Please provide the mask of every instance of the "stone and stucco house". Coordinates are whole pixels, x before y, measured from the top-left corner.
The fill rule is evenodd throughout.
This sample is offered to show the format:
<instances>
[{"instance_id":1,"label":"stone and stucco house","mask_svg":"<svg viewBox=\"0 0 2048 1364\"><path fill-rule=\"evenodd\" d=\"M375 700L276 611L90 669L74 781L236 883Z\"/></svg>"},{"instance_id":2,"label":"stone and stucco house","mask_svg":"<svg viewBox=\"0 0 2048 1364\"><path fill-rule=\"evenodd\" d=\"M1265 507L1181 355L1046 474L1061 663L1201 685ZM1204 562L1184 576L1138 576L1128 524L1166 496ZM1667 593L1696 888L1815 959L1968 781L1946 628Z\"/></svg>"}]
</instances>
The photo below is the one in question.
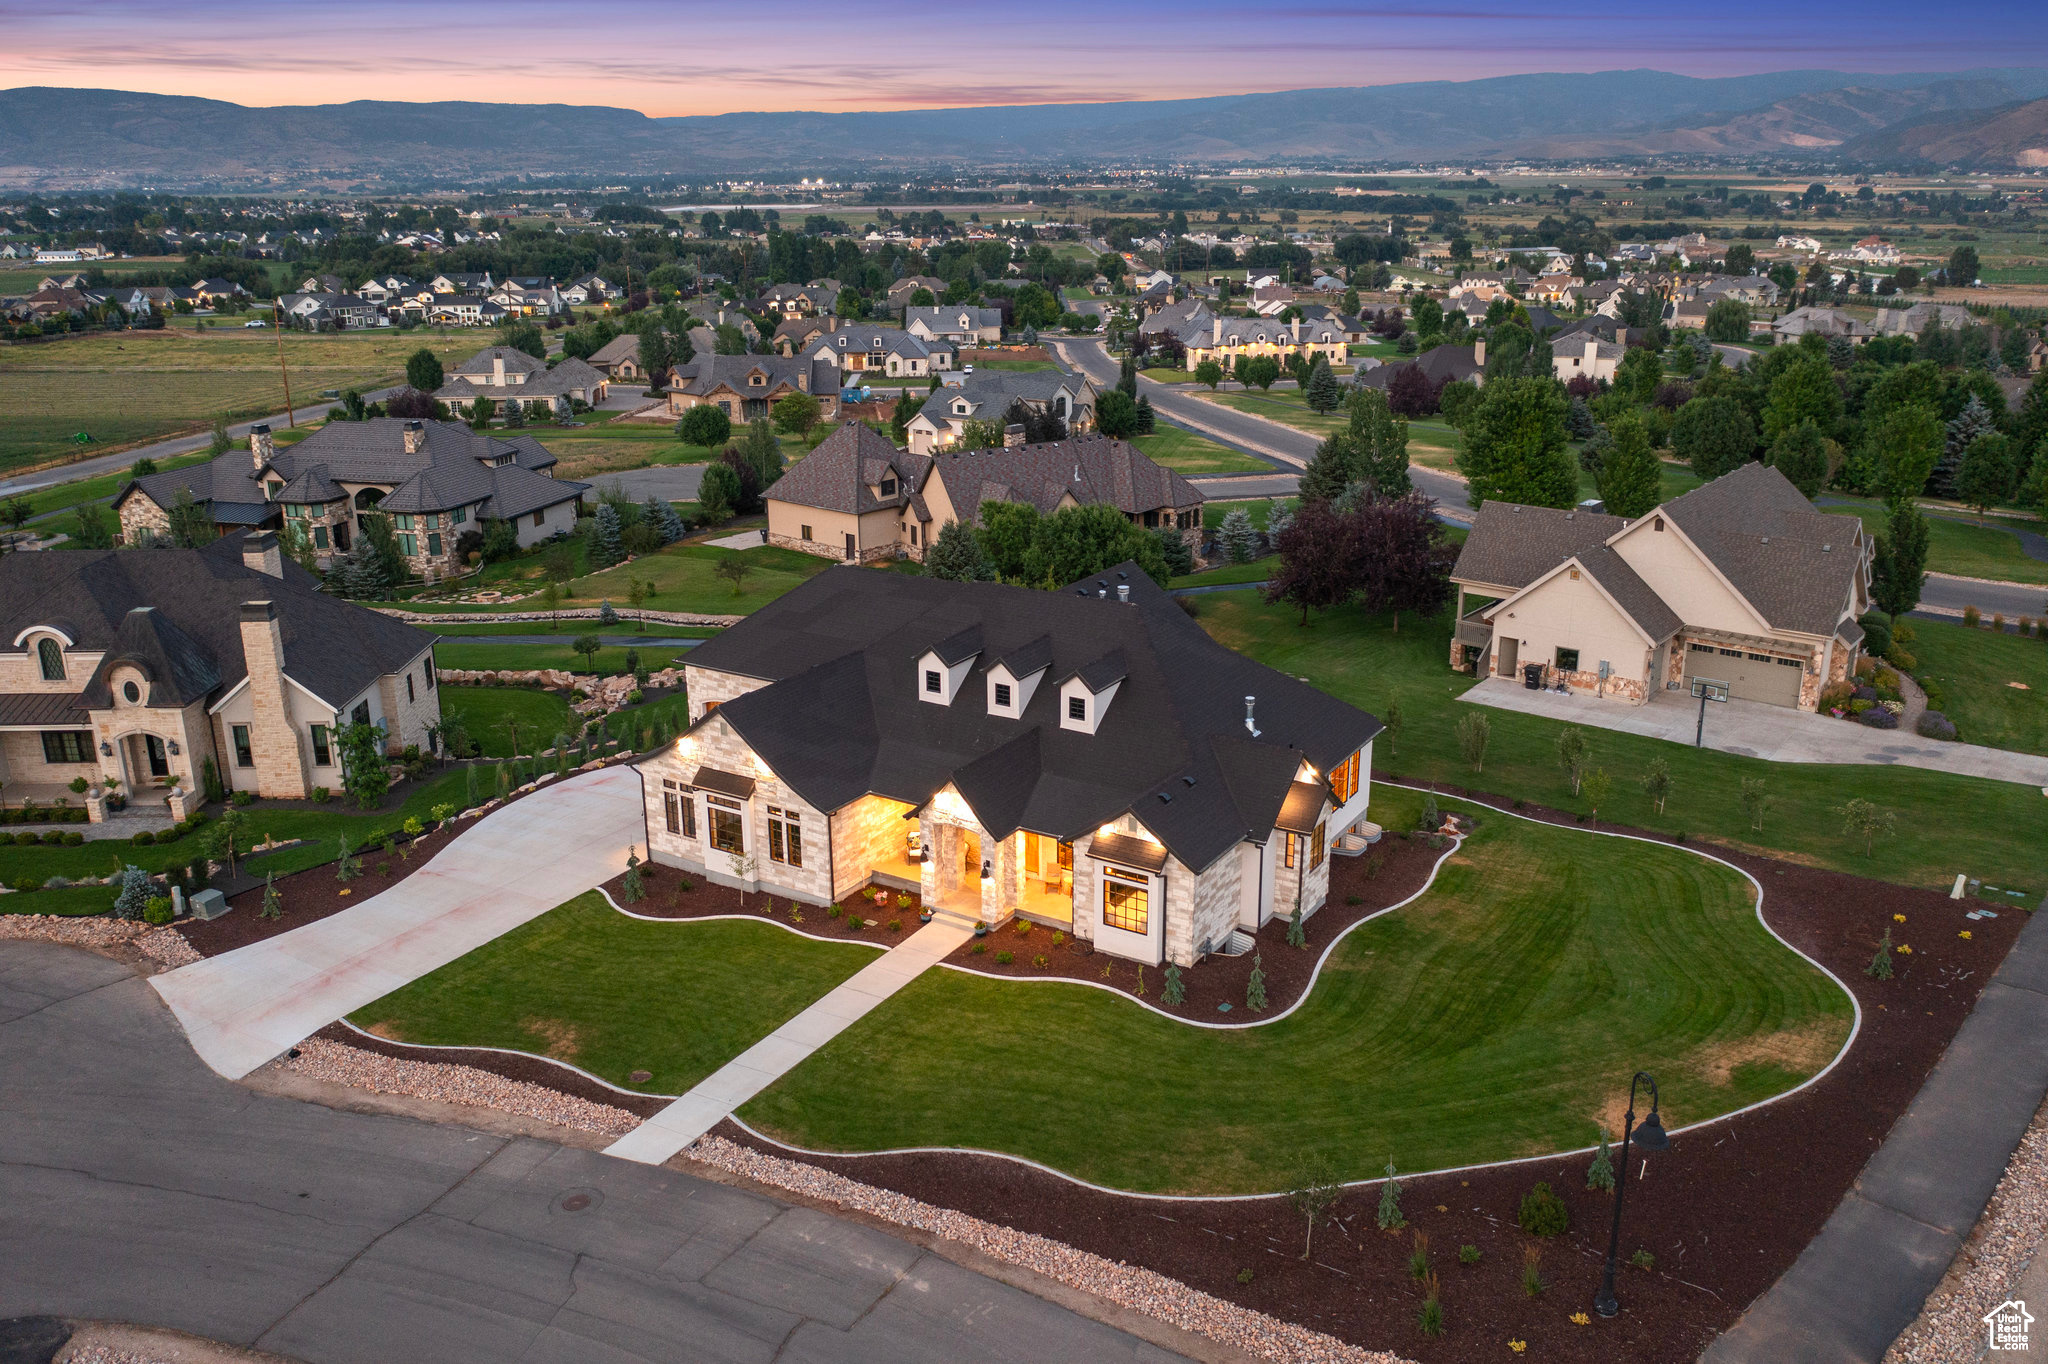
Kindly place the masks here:
<instances>
[{"instance_id":1,"label":"stone and stucco house","mask_svg":"<svg viewBox=\"0 0 2048 1364\"><path fill-rule=\"evenodd\" d=\"M280 448L266 424L252 427L247 452L231 451L204 465L146 475L127 484L113 501L124 543L133 546L146 534L166 536L180 491L207 509L218 532L262 526L307 539L322 569L349 550L368 512L388 513L411 572L431 581L462 570L457 546L464 534L495 518L514 524L521 547L573 531L585 483L553 478L554 456L527 434L497 438L456 423L378 417L360 422L331 422L298 444Z\"/></svg>"},{"instance_id":2,"label":"stone and stucco house","mask_svg":"<svg viewBox=\"0 0 2048 1364\"><path fill-rule=\"evenodd\" d=\"M100 799L70 792L71 781L115 778L132 803L171 803L175 817L202 787L208 760L225 789L302 800L317 786L341 790L344 775L334 731L355 722L380 725L390 754L412 744L429 749L440 717L433 653L436 636L320 591L316 579L281 555L275 534L260 530L226 537L198 550L140 550L8 555L0 559L0 778L8 801L69 799L98 813Z\"/></svg>"},{"instance_id":3,"label":"stone and stucco house","mask_svg":"<svg viewBox=\"0 0 2048 1364\"><path fill-rule=\"evenodd\" d=\"M1821 514L1779 471L1751 462L1632 521L1583 509L1560 510L1492 501L1483 504L1451 575L1459 594L1451 666L1513 678L1534 667L1543 681L1642 704L1660 691L1683 692L1694 677L1724 682L1732 697L1813 711L1823 684L1850 676L1864 634L1856 619L1869 608L1870 541L1857 517ZM1468 614L1467 595L1486 599Z\"/></svg>"},{"instance_id":4,"label":"stone and stucco house","mask_svg":"<svg viewBox=\"0 0 2048 1364\"><path fill-rule=\"evenodd\" d=\"M563 356L552 365L513 347L492 345L446 373L444 386L432 396L457 411L466 413L478 397L488 397L501 406L517 402L531 412L566 417L573 411L572 402L594 407L608 395L610 378L606 372L581 359Z\"/></svg>"},{"instance_id":5,"label":"stone and stucco house","mask_svg":"<svg viewBox=\"0 0 2048 1364\"><path fill-rule=\"evenodd\" d=\"M923 338L907 331L868 323L850 323L815 337L801 352L811 359L827 362L840 371L842 383L854 383L859 376L927 377L936 372L952 371L958 348L950 341Z\"/></svg>"},{"instance_id":6,"label":"stone and stucco house","mask_svg":"<svg viewBox=\"0 0 2048 1364\"><path fill-rule=\"evenodd\" d=\"M1325 358L1333 365L1345 363L1350 353L1343 326L1329 320L1311 321L1299 318L1283 323L1268 317L1237 318L1209 314L1185 325L1176 333L1185 350L1188 369L1211 359L1229 369L1248 358L1270 357L1284 362L1297 354L1313 359Z\"/></svg>"},{"instance_id":7,"label":"stone and stucco house","mask_svg":"<svg viewBox=\"0 0 2048 1364\"><path fill-rule=\"evenodd\" d=\"M1028 502L1046 516L1073 505L1112 505L1141 527L1177 527L1193 551L1199 547L1202 495L1184 476L1156 464L1130 443L1097 436L968 452L945 451L933 456L896 449L887 439L857 421L844 424L765 492L770 543L821 556L866 563L904 557L920 561L947 521L976 524L984 501Z\"/></svg>"},{"instance_id":8,"label":"stone and stucco house","mask_svg":"<svg viewBox=\"0 0 2048 1364\"><path fill-rule=\"evenodd\" d=\"M1558 338L1550 343L1554 375L1560 383L1569 383L1573 378L1584 376L1598 383L1612 383L1626 348L1615 342L1602 339L1592 332L1576 332Z\"/></svg>"},{"instance_id":9,"label":"stone and stucco house","mask_svg":"<svg viewBox=\"0 0 2048 1364\"><path fill-rule=\"evenodd\" d=\"M946 379L945 386L932 392L905 427L909 449L924 455L956 444L970 420L1003 422L1015 402L1037 413L1057 412L1072 435L1093 430L1096 394L1086 377L1049 370L1016 372L985 370Z\"/></svg>"},{"instance_id":10,"label":"stone and stucco house","mask_svg":"<svg viewBox=\"0 0 2048 1364\"><path fill-rule=\"evenodd\" d=\"M775 402L792 393L809 393L818 399L822 417L829 419L838 413L839 375L829 362L802 355L794 358L772 355L719 355L698 351L692 361L672 367L667 384L669 412L677 417L692 407L707 403L720 407L734 423L746 423L769 417Z\"/></svg>"},{"instance_id":11,"label":"stone and stucco house","mask_svg":"<svg viewBox=\"0 0 2048 1364\"><path fill-rule=\"evenodd\" d=\"M1132 564L1059 592L878 573L822 573L693 652L685 669L693 725L673 744L641 762L651 860L815 905L841 899L869 883L917 891L932 912L995 925L1018 915L1062 928L1099 951L1140 963L1191 966L1276 917L1310 916L1327 900L1331 852L1368 814L1375 717L1219 645Z\"/></svg>"},{"instance_id":12,"label":"stone and stucco house","mask_svg":"<svg viewBox=\"0 0 2048 1364\"><path fill-rule=\"evenodd\" d=\"M963 304L926 307L906 307L904 311L904 330L921 339L947 341L958 347L991 345L1001 340L1003 314L1000 310Z\"/></svg>"}]
</instances>

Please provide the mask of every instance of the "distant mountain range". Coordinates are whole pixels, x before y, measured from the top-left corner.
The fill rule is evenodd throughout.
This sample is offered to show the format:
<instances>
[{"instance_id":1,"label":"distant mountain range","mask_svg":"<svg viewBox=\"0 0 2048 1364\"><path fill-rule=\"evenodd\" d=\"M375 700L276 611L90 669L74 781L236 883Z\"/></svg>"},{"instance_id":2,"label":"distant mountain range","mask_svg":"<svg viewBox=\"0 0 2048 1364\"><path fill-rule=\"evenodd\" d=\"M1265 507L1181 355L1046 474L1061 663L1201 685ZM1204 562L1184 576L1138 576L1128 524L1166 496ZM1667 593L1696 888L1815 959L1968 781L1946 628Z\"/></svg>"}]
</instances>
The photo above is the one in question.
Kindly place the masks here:
<instances>
[{"instance_id":1,"label":"distant mountain range","mask_svg":"<svg viewBox=\"0 0 2048 1364\"><path fill-rule=\"evenodd\" d=\"M1515 157L1572 159L1667 155L1857 158L2018 166L2048 161L2041 114L2025 112L2048 93L2048 70L2025 68L1873 76L1809 70L1707 80L1648 70L1534 75L1161 101L833 114L795 111L654 119L630 110L559 105L376 102L254 109L216 100L113 91L33 88L0 91L0 185L49 189L153 185L186 187L492 180L522 174L722 176L756 172L884 172L934 164L966 167L1145 161L1248 164L1400 162Z\"/></svg>"}]
</instances>

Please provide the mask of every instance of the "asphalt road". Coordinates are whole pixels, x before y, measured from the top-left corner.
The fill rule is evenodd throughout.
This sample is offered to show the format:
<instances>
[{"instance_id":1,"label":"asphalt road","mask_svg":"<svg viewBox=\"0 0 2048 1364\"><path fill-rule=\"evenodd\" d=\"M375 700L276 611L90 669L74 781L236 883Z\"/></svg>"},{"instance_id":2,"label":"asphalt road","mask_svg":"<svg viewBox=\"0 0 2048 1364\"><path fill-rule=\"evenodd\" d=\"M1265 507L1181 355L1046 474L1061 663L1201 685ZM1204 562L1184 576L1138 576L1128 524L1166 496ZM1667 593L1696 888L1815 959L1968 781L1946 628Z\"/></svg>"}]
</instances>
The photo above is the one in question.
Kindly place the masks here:
<instances>
[{"instance_id":1,"label":"asphalt road","mask_svg":"<svg viewBox=\"0 0 2048 1364\"><path fill-rule=\"evenodd\" d=\"M0 1318L45 1314L163 1327L319 1364L506 1364L624 1364L628 1361L1110 1361L1151 1364L1179 1357L863 1225L683 1174L546 1142L401 1117L345 1112L245 1088L217 1077L198 1060L155 993L126 967L83 951L21 940L0 942Z\"/></svg>"}]
</instances>

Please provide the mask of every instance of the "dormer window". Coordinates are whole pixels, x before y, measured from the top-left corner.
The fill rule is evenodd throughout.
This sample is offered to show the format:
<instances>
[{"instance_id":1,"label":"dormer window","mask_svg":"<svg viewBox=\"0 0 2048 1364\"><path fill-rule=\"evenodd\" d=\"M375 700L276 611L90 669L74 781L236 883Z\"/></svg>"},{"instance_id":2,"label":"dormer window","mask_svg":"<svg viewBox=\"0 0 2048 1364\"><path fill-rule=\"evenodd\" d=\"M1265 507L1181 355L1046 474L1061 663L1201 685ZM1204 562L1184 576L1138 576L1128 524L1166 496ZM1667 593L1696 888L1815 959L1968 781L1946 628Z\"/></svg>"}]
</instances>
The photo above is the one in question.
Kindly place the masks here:
<instances>
[{"instance_id":1,"label":"dormer window","mask_svg":"<svg viewBox=\"0 0 2048 1364\"><path fill-rule=\"evenodd\" d=\"M927 669L924 673L924 688L926 693L930 695L938 695L943 692L944 673L938 669Z\"/></svg>"},{"instance_id":2,"label":"dormer window","mask_svg":"<svg viewBox=\"0 0 2048 1364\"><path fill-rule=\"evenodd\" d=\"M1088 716L1087 696L1077 694L1068 696L1067 707L1067 719L1075 722L1086 723Z\"/></svg>"},{"instance_id":3,"label":"dormer window","mask_svg":"<svg viewBox=\"0 0 2048 1364\"><path fill-rule=\"evenodd\" d=\"M38 654L42 679L46 681L62 681L66 679L61 647L56 639L46 637L38 642Z\"/></svg>"},{"instance_id":4,"label":"dormer window","mask_svg":"<svg viewBox=\"0 0 2048 1364\"><path fill-rule=\"evenodd\" d=\"M1012 705L1012 687L1006 683L993 683L993 706L1008 710Z\"/></svg>"},{"instance_id":5,"label":"dormer window","mask_svg":"<svg viewBox=\"0 0 2048 1364\"><path fill-rule=\"evenodd\" d=\"M895 495L897 490L897 481L894 477L883 478L879 486L879 495L883 497L890 497Z\"/></svg>"}]
</instances>

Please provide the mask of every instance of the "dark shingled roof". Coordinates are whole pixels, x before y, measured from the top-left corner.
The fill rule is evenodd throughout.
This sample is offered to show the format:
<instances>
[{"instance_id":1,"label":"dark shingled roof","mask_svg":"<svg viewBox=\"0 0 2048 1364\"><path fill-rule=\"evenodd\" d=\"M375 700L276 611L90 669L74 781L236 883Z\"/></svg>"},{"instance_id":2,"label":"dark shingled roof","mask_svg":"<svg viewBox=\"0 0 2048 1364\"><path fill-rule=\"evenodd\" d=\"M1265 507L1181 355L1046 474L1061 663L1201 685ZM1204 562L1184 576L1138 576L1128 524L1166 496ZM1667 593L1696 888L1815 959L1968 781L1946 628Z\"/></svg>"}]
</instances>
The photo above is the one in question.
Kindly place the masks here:
<instances>
[{"instance_id":1,"label":"dark shingled roof","mask_svg":"<svg viewBox=\"0 0 2048 1364\"><path fill-rule=\"evenodd\" d=\"M1598 513L1560 510L1487 500L1476 514L1473 526L1453 568L1452 579L1468 585L1482 584L1519 590L1566 560L1599 547L1628 524L1624 518Z\"/></svg>"},{"instance_id":2,"label":"dark shingled roof","mask_svg":"<svg viewBox=\"0 0 2048 1364\"><path fill-rule=\"evenodd\" d=\"M0 639L12 640L28 627L61 621L78 649L118 654L140 664L152 683L151 697L173 703L234 688L246 674L240 626L240 602L273 601L282 630L286 674L325 702L342 706L385 674L401 670L435 642L436 636L379 613L322 593L312 576L287 559L280 579L244 566L241 557L243 534L237 532L198 550L130 550L8 555L0 558ZM104 677L95 677L81 700L105 693Z\"/></svg>"},{"instance_id":3,"label":"dark shingled roof","mask_svg":"<svg viewBox=\"0 0 2048 1364\"><path fill-rule=\"evenodd\" d=\"M1683 620L1617 552L1603 545L1575 556L1575 560L1654 641L1663 641L1683 626Z\"/></svg>"},{"instance_id":4,"label":"dark shingled roof","mask_svg":"<svg viewBox=\"0 0 2048 1364\"><path fill-rule=\"evenodd\" d=\"M830 811L871 792L920 806L951 782L995 838L1023 828L1069 840L1131 811L1185 864L1201 870L1238 841L1268 837L1303 760L1326 772L1372 738L1382 727L1373 716L1219 645L1131 563L1105 574L1128 573L1130 603L1069 590L1056 592L869 572L819 574L692 652L691 665L772 682L717 709L768 766L811 804ZM1059 687L1040 685L1019 720L988 713L985 674L999 660L1044 644L1055 677L1123 678L1094 735L1061 727ZM919 701L918 658L978 626L983 650L951 706ZM1244 729L1245 696L1255 696L1259 739Z\"/></svg>"},{"instance_id":5,"label":"dark shingled roof","mask_svg":"<svg viewBox=\"0 0 2048 1364\"><path fill-rule=\"evenodd\" d=\"M902 508L921 490L932 463L929 457L897 450L888 439L858 421L847 421L787 471L763 495L765 499L836 512L853 513ZM897 478L897 492L888 498L877 497L872 487L879 485L881 469L893 469Z\"/></svg>"},{"instance_id":6,"label":"dark shingled roof","mask_svg":"<svg viewBox=\"0 0 2048 1364\"><path fill-rule=\"evenodd\" d=\"M983 501L1028 502L1044 514L1052 514L1068 492L1082 505L1107 504L1129 515L1199 506L1205 497L1185 476L1156 463L1131 443L1094 434L1062 441L963 452L943 451L934 456L934 468L957 511L976 516Z\"/></svg>"},{"instance_id":7,"label":"dark shingled roof","mask_svg":"<svg viewBox=\"0 0 2048 1364\"><path fill-rule=\"evenodd\" d=\"M1863 562L1863 531L1858 518L1821 513L1776 468L1752 461L1663 505L1660 510L1686 534L1773 627L1818 635L1832 634L1850 604L1852 587Z\"/></svg>"}]
</instances>

